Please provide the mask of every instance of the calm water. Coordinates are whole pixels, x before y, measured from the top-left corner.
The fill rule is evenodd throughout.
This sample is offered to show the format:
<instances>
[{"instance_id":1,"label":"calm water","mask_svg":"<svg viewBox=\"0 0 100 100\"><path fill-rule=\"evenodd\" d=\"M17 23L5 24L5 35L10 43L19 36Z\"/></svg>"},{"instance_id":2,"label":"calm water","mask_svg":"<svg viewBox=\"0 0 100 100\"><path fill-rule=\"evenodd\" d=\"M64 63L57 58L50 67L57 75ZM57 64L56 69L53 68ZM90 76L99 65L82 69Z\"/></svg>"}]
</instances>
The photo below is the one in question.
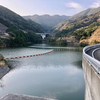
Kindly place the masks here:
<instances>
[{"instance_id":1,"label":"calm water","mask_svg":"<svg viewBox=\"0 0 100 100\"><path fill-rule=\"evenodd\" d=\"M82 52L80 51L55 51L51 53L46 55L39 56L27 58L18 59L8 60L8 64L12 67L12 70L5 76L0 80L0 97L1 97L9 93L13 93L30 95L35 96L53 98L55 98L59 100L84 100L84 88L85 90L84 81L83 72L81 64L82 62ZM34 54L43 53L51 50L49 49L45 49L33 48L25 47L23 48L15 48L1 49L0 52L2 54L6 57L16 56L20 56ZM43 47L48 46L46 45L42 45ZM37 46L41 46L39 45L34 45Z\"/></svg>"}]
</instances>

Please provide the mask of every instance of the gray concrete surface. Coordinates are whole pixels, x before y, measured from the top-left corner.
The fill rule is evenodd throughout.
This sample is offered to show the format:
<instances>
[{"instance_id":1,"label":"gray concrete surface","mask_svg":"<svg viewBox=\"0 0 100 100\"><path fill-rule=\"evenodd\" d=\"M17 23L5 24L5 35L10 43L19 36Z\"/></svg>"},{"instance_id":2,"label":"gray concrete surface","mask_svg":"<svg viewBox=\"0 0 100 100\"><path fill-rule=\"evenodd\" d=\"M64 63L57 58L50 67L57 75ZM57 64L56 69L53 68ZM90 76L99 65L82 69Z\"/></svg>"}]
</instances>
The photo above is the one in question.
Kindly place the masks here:
<instances>
[{"instance_id":1,"label":"gray concrete surface","mask_svg":"<svg viewBox=\"0 0 100 100\"><path fill-rule=\"evenodd\" d=\"M85 82L85 100L100 100L100 73L99 75L96 71L87 60L88 59L84 58L84 54L83 56L82 65L84 74Z\"/></svg>"},{"instance_id":2,"label":"gray concrete surface","mask_svg":"<svg viewBox=\"0 0 100 100\"><path fill-rule=\"evenodd\" d=\"M40 97L32 96L23 95L13 94L9 94L5 96L0 99L1 100L58 100L56 99L44 98Z\"/></svg>"},{"instance_id":3,"label":"gray concrete surface","mask_svg":"<svg viewBox=\"0 0 100 100\"><path fill-rule=\"evenodd\" d=\"M0 79L6 74L8 73L10 69L9 68L8 66L4 65L5 66L0 66Z\"/></svg>"}]
</instances>

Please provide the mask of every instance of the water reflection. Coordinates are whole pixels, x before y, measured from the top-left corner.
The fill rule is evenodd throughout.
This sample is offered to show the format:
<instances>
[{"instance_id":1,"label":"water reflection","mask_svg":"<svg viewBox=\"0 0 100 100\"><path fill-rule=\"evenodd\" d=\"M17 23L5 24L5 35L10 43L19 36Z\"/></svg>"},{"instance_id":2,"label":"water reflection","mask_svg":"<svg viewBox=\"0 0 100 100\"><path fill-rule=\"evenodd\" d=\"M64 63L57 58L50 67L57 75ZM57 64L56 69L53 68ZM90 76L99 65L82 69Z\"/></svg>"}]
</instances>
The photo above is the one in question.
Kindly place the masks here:
<instances>
[{"instance_id":1,"label":"water reflection","mask_svg":"<svg viewBox=\"0 0 100 100\"><path fill-rule=\"evenodd\" d=\"M79 68L82 69L82 60L74 62L73 61L73 65L74 65Z\"/></svg>"}]
</instances>

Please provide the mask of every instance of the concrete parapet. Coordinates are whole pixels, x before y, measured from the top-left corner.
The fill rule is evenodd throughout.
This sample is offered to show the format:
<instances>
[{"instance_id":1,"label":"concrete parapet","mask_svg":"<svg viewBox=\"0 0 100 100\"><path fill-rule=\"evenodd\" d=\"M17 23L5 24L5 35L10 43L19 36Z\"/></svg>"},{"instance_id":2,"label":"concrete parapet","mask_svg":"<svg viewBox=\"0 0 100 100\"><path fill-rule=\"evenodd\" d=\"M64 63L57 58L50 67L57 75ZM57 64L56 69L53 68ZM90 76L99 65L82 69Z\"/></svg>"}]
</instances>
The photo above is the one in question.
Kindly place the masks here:
<instances>
[{"instance_id":1,"label":"concrete parapet","mask_svg":"<svg viewBox=\"0 0 100 100\"><path fill-rule=\"evenodd\" d=\"M85 83L85 88L86 86L85 91L85 100L100 100L100 74L97 73L97 72L87 60L84 56L83 54L83 59L82 64L84 73Z\"/></svg>"},{"instance_id":2,"label":"concrete parapet","mask_svg":"<svg viewBox=\"0 0 100 100\"><path fill-rule=\"evenodd\" d=\"M33 96L21 95L13 94L9 94L5 96L0 99L1 100L57 100L55 99L45 98Z\"/></svg>"}]
</instances>

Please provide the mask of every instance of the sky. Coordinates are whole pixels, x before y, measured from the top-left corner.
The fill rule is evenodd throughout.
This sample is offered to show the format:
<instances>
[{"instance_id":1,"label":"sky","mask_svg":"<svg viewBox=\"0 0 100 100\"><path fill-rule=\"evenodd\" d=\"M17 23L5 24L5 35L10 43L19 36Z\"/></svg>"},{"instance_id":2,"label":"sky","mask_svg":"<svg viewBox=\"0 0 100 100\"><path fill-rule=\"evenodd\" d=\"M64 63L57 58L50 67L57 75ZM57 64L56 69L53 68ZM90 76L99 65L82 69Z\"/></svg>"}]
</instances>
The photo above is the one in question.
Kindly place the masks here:
<instances>
[{"instance_id":1,"label":"sky","mask_svg":"<svg viewBox=\"0 0 100 100\"><path fill-rule=\"evenodd\" d=\"M100 6L100 0L0 0L0 5L1 5L8 8L9 9L22 16L31 15L37 14L40 15L48 14L51 15L59 14L60 15L64 15L71 16L80 12L89 8L96 8Z\"/></svg>"}]
</instances>

